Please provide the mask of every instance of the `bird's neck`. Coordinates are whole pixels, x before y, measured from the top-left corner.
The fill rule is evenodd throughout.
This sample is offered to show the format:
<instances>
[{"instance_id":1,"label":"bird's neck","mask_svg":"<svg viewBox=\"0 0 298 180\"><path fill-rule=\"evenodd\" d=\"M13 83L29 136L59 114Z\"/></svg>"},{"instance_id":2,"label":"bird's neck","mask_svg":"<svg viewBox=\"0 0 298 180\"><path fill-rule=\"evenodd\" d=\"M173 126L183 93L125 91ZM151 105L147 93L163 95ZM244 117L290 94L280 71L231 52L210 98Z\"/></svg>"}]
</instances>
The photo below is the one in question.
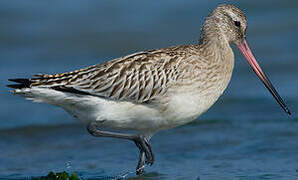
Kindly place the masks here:
<instances>
[{"instance_id":1,"label":"bird's neck","mask_svg":"<svg viewBox=\"0 0 298 180\"><path fill-rule=\"evenodd\" d=\"M210 18L207 18L202 28L201 36L200 40L200 44L199 44L201 51L208 60L211 65L217 64L223 68L233 67L234 61L234 55L229 42L225 35L224 34L221 30L221 29L215 21L215 20L209 17ZM209 57L214 57L212 58Z\"/></svg>"},{"instance_id":2,"label":"bird's neck","mask_svg":"<svg viewBox=\"0 0 298 180\"><path fill-rule=\"evenodd\" d=\"M200 46L203 48L207 48L211 47L221 51L227 51L231 49L228 38L226 37L224 32L222 32L222 29L217 21L216 17L212 16L208 16L205 21L202 28L200 42Z\"/></svg>"},{"instance_id":3,"label":"bird's neck","mask_svg":"<svg viewBox=\"0 0 298 180\"><path fill-rule=\"evenodd\" d=\"M207 51L223 52L223 53L231 50L231 47L228 41L223 37L216 36L212 36L210 37L206 37L200 40L200 46L201 48L206 50Z\"/></svg>"},{"instance_id":4,"label":"bird's neck","mask_svg":"<svg viewBox=\"0 0 298 180\"><path fill-rule=\"evenodd\" d=\"M203 51L203 56L210 62L208 63L209 67L211 67L218 66L217 70L216 68L211 71L218 71L218 74L221 74L221 77L223 77L223 81L225 81L224 86L222 89L225 89L227 84L230 80L232 73L234 65L234 54L228 40L225 36L223 32L221 32L221 29L217 25L213 19L207 19L204 24L202 30L200 42L200 48L202 53Z\"/></svg>"},{"instance_id":5,"label":"bird's neck","mask_svg":"<svg viewBox=\"0 0 298 180\"><path fill-rule=\"evenodd\" d=\"M211 34L207 33L209 34L204 34L200 41L200 42L199 46L205 57L209 60L214 62L215 63L225 65L229 65L230 63L234 63L234 55L230 45L228 41L222 36L214 34ZM211 56L212 57L213 55L213 58L207 58Z\"/></svg>"}]
</instances>

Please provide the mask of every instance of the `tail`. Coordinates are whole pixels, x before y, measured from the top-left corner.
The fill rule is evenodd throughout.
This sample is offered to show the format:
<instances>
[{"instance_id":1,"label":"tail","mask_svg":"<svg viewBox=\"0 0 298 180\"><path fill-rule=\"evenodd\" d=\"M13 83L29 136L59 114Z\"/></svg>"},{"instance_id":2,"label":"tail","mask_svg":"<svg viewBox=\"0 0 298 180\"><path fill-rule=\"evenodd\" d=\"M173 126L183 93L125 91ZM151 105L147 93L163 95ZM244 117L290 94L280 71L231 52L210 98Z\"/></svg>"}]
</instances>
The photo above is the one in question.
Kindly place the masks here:
<instances>
[{"instance_id":1,"label":"tail","mask_svg":"<svg viewBox=\"0 0 298 180\"><path fill-rule=\"evenodd\" d=\"M42 102L55 105L56 100L58 102L60 97L61 99L61 93L58 93L61 91L56 91L54 88L45 86L42 85L44 84L39 83L46 78L35 78L38 75L35 75L35 77L29 79L23 78L11 79L7 79L10 81L15 83L13 84L6 85L7 87L12 88L14 89L10 91L14 94L22 96L29 100L31 100L35 102ZM41 84L40 87L36 84Z\"/></svg>"},{"instance_id":2,"label":"tail","mask_svg":"<svg viewBox=\"0 0 298 180\"><path fill-rule=\"evenodd\" d=\"M17 83L18 84L11 84L7 85L7 87L15 89L17 89L30 88L30 87L32 83L33 82L29 79L20 78L18 79L8 79L9 81Z\"/></svg>"},{"instance_id":3,"label":"tail","mask_svg":"<svg viewBox=\"0 0 298 180\"><path fill-rule=\"evenodd\" d=\"M36 74L31 78L25 79L27 78L8 79L9 81L17 83L18 84L11 84L7 85L7 87L15 89L13 92L15 92L19 90L24 89L35 87L43 87L52 88L56 90L65 91L66 88L62 87L64 85L70 81L73 78L77 76L82 76L91 72L97 69L99 65L95 65L89 67L69 72L64 73L52 74Z\"/></svg>"},{"instance_id":4,"label":"tail","mask_svg":"<svg viewBox=\"0 0 298 180\"><path fill-rule=\"evenodd\" d=\"M6 85L7 87L15 89L14 91L34 87L39 87L37 86L44 87L54 87L63 84L62 80L67 80L71 78L70 74L74 72L69 72L71 73L64 73L51 75L45 74L36 74L31 78L22 78L12 79L8 79L9 81L17 83L18 84L12 84Z\"/></svg>"}]
</instances>

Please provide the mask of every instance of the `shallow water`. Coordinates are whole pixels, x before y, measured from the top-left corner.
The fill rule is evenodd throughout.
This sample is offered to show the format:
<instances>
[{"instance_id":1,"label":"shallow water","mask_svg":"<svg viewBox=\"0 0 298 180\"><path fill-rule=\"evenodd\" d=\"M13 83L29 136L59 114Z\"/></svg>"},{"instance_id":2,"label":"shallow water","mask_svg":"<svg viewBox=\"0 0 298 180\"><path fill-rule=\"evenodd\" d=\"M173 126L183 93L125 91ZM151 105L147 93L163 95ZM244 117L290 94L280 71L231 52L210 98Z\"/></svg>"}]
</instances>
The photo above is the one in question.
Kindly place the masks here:
<instances>
[{"instance_id":1,"label":"shallow water","mask_svg":"<svg viewBox=\"0 0 298 180\"><path fill-rule=\"evenodd\" d=\"M79 124L61 109L49 105L32 103L16 96L12 96L4 86L9 78L28 76L37 73L52 73L72 70L101 62L138 51L175 45L197 43L203 18L221 1L177 1L155 1L142 2L134 0L112 1L53 1L49 2L29 0L25 1L3 0L0 4L0 83L0 95L0 179L18 179L43 176L52 171L58 172L62 171L77 172L82 179L117 179L123 174L133 171L137 162L137 149L133 143L114 139L100 139L89 136L83 125ZM249 0L233 3L246 12L249 25L247 32L250 45L260 63L292 111L293 116L287 116L259 81L235 48L236 65L230 86L214 106L197 120L190 124L172 130L161 132L151 139L156 158L155 165L146 168L146 179L237 179L298 179L298 119L296 113L298 107L297 62L298 2L294 1L267 0L261 1ZM134 174L128 174L129 179L136 179Z\"/></svg>"}]
</instances>

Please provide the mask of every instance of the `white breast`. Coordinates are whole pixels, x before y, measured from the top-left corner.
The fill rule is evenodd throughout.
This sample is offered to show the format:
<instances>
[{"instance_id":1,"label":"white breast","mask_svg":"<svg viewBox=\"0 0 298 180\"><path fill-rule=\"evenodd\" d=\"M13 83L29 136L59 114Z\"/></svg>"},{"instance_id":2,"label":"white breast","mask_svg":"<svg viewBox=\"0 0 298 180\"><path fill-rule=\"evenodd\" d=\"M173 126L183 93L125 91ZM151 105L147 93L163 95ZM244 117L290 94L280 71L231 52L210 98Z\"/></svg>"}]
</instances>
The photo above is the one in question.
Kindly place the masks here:
<instances>
[{"instance_id":1,"label":"white breast","mask_svg":"<svg viewBox=\"0 0 298 180\"><path fill-rule=\"evenodd\" d=\"M214 94L210 95L206 94L197 94L194 92L188 92L184 93L180 93L173 96L172 96L170 101L169 102L167 110L164 113L165 116L167 116L168 126L168 128L170 128L178 126L185 124L194 120L199 116L210 108L216 101L221 94L221 93Z\"/></svg>"}]
</instances>

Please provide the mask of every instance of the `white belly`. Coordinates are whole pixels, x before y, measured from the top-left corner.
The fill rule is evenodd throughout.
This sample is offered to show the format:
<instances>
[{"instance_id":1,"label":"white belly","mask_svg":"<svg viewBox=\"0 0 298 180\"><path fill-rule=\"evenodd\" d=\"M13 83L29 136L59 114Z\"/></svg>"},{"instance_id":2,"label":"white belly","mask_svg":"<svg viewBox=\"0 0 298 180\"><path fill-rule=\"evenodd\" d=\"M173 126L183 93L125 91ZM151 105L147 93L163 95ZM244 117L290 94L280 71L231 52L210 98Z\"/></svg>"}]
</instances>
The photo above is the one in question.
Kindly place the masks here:
<instances>
[{"instance_id":1,"label":"white belly","mask_svg":"<svg viewBox=\"0 0 298 180\"><path fill-rule=\"evenodd\" d=\"M28 89L26 93L30 94L30 99L38 102L42 102L62 107L68 112L75 117L86 123L93 121L99 121L98 125L104 128L128 130L136 130L145 133L151 134L160 130L175 127L189 122L193 120L208 109L216 100L218 98L208 98L192 93L181 93L170 96L164 105L162 101L155 106L151 104L136 104L129 102L120 102L104 99L99 97L84 95L79 96L44 88L34 88Z\"/></svg>"},{"instance_id":2,"label":"white belly","mask_svg":"<svg viewBox=\"0 0 298 180\"><path fill-rule=\"evenodd\" d=\"M147 133L151 133L185 124L195 119L209 108L217 99L199 97L193 94L187 93L183 94L179 94L171 97L167 104L163 105L148 105L136 104L128 102L117 102L91 96L86 96L79 99L80 103L65 107L64 108L71 114L84 121L90 122L95 120L99 122L98 125L105 128L128 130L135 130Z\"/></svg>"},{"instance_id":3,"label":"white belly","mask_svg":"<svg viewBox=\"0 0 298 180\"><path fill-rule=\"evenodd\" d=\"M219 97L212 97L200 96L199 94L189 93L185 93L181 94L177 94L177 95L172 97L168 107L165 113L166 115L167 113L168 127L166 128L170 128L182 125L190 122L194 120L211 107Z\"/></svg>"}]
</instances>

